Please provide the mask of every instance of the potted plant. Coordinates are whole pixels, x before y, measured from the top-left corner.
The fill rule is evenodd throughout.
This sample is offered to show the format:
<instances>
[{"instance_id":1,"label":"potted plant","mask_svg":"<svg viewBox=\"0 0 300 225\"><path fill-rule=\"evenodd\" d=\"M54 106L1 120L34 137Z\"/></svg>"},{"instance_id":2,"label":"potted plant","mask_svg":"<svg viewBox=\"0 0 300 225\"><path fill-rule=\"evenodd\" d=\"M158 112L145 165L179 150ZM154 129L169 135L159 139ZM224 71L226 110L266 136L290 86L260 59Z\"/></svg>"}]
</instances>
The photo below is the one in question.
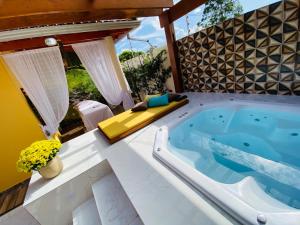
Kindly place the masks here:
<instances>
[{"instance_id":1,"label":"potted plant","mask_svg":"<svg viewBox=\"0 0 300 225\"><path fill-rule=\"evenodd\" d=\"M56 176L61 172L63 167L62 162L60 158L57 154L61 146L60 142L56 140L44 140L38 141L33 143L28 147L21 151L19 158L17 162L17 167L18 171L22 171L28 173L34 170L40 172L41 176L48 179L52 178Z\"/></svg>"}]
</instances>

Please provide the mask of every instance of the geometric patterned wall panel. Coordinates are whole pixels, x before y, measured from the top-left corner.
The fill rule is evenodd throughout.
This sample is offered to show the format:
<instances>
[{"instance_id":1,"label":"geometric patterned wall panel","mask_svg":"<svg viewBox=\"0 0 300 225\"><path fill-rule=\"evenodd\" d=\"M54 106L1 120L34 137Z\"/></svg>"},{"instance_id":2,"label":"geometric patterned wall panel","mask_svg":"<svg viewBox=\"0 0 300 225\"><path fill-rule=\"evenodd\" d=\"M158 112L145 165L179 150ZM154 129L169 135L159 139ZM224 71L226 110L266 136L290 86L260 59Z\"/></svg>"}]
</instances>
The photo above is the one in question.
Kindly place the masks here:
<instances>
[{"instance_id":1,"label":"geometric patterned wall panel","mask_svg":"<svg viewBox=\"0 0 300 225\"><path fill-rule=\"evenodd\" d=\"M183 38L177 41L177 45L180 58L181 69L185 91L212 92L247 93L289 95L300 95L300 16L299 0L284 0L256 10L247 13L238 17L226 21L215 26L204 29L196 33Z\"/></svg>"}]
</instances>

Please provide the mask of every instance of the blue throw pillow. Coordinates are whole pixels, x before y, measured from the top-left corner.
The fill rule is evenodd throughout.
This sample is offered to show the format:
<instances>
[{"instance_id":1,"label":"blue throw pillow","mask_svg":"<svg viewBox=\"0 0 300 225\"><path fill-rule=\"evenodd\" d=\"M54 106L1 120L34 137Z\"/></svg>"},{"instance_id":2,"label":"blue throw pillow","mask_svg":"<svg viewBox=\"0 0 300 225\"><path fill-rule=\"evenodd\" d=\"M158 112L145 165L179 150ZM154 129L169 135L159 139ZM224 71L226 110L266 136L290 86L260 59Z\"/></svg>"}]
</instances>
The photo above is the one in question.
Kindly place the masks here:
<instances>
[{"instance_id":1,"label":"blue throw pillow","mask_svg":"<svg viewBox=\"0 0 300 225\"><path fill-rule=\"evenodd\" d=\"M161 96L158 96L152 97L148 99L148 107L154 107L167 105L169 104L168 95L169 94L165 94Z\"/></svg>"}]
</instances>

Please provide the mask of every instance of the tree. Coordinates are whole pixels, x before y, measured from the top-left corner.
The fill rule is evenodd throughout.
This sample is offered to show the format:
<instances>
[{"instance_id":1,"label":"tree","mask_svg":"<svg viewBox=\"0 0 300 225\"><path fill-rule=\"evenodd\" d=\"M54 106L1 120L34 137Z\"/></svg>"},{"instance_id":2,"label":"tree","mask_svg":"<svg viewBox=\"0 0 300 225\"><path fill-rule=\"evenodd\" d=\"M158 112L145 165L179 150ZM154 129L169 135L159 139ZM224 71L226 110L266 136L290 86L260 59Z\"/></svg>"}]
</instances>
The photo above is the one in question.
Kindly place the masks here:
<instances>
[{"instance_id":1,"label":"tree","mask_svg":"<svg viewBox=\"0 0 300 225\"><path fill-rule=\"evenodd\" d=\"M119 58L120 62L124 62L137 56L142 55L145 53L141 51L136 51L124 50L120 55L119 53Z\"/></svg>"},{"instance_id":2,"label":"tree","mask_svg":"<svg viewBox=\"0 0 300 225\"><path fill-rule=\"evenodd\" d=\"M236 17L240 15L243 11L242 5L240 4L239 0L208 0L205 6L201 20L197 25L202 27L204 28L209 27L215 25L220 22L222 22L230 18Z\"/></svg>"}]
</instances>

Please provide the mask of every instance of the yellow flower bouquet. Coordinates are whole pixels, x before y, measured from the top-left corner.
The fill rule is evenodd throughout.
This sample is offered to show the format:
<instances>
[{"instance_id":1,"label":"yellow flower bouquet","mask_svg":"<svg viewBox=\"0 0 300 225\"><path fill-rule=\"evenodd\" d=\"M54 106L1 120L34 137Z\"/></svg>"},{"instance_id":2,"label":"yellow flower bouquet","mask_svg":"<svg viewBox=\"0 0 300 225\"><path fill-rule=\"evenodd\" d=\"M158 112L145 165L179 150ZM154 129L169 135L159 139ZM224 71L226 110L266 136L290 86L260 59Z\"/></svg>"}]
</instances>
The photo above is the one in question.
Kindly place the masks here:
<instances>
[{"instance_id":1,"label":"yellow flower bouquet","mask_svg":"<svg viewBox=\"0 0 300 225\"><path fill-rule=\"evenodd\" d=\"M61 144L59 141L55 140L41 140L43 141L38 141L33 143L28 147L21 151L19 158L17 162L17 167L18 171L29 172L33 170L39 171L41 168L46 166L56 155L59 151Z\"/></svg>"}]
</instances>

